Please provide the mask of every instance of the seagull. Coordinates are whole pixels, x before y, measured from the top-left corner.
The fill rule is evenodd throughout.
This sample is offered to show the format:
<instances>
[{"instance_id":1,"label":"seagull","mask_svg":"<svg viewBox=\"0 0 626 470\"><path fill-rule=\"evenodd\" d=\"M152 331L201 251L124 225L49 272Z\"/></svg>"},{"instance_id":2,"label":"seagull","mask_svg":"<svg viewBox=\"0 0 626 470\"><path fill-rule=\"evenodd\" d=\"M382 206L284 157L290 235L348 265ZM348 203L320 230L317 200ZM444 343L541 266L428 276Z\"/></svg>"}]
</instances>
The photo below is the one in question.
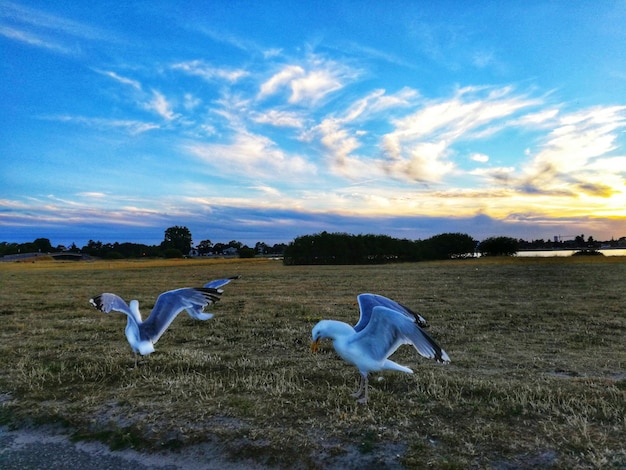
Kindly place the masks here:
<instances>
[{"instance_id":1,"label":"seagull","mask_svg":"<svg viewBox=\"0 0 626 470\"><path fill-rule=\"evenodd\" d=\"M402 344L411 344L421 356L445 363L451 362L449 356L423 329L427 326L425 318L402 305L381 295L365 293L357 296L360 312L360 318L357 324L353 327L346 323L334 320L322 320L313 327L311 350L316 352L322 339L328 338L332 340L334 348L338 355L347 362L356 366L360 374L359 387L352 397L359 398L358 403L366 403L368 399L368 372L384 370L394 370L413 374L411 369L388 359Z\"/></svg>"},{"instance_id":2,"label":"seagull","mask_svg":"<svg viewBox=\"0 0 626 470\"><path fill-rule=\"evenodd\" d=\"M181 288L165 292L159 295L153 308L147 319L143 322L139 309L139 304L137 300L131 300L129 305L116 294L104 293L89 299L90 304L99 310L107 314L114 310L128 315L125 331L126 337L135 355L135 367L137 363L137 354L148 355L155 351L154 345L180 312L186 310L190 317L203 321L212 318L213 314L203 312L203 308L218 301L223 290L219 288L240 276L235 276L227 278L214 280L198 288Z\"/></svg>"}]
</instances>

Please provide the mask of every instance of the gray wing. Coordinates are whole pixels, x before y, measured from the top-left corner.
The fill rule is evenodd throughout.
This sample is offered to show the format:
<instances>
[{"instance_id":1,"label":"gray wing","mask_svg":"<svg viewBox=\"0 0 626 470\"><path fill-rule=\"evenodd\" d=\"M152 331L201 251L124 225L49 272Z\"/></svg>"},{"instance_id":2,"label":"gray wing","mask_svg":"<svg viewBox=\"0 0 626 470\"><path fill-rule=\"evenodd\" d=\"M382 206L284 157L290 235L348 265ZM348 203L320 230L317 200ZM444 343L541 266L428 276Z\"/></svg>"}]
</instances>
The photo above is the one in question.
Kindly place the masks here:
<instances>
[{"instance_id":1,"label":"gray wing","mask_svg":"<svg viewBox=\"0 0 626 470\"><path fill-rule=\"evenodd\" d=\"M143 322L142 329L143 333L151 340L155 343L169 326L175 318L181 311L186 309L191 316L196 319L205 320L212 317L212 315L202 313L205 306L210 304L219 300L220 292L215 288L183 288L170 291L161 294L158 298L148 318Z\"/></svg>"},{"instance_id":2,"label":"gray wing","mask_svg":"<svg viewBox=\"0 0 626 470\"><path fill-rule=\"evenodd\" d=\"M412 344L418 353L424 357L437 360L439 362L450 362L449 357L430 336L419 327L416 322L403 313L381 305L377 305L372 308L369 322L361 331L357 333L351 341L358 341L361 347L369 351L375 360L381 360L385 359L395 352L397 348L404 344Z\"/></svg>"},{"instance_id":3,"label":"gray wing","mask_svg":"<svg viewBox=\"0 0 626 470\"><path fill-rule=\"evenodd\" d=\"M211 281L203 286L203 287L208 288L212 288L217 289L231 282L231 280L237 279L241 277L238 274L237 276L233 276L228 278L223 279L219 279Z\"/></svg>"},{"instance_id":4,"label":"gray wing","mask_svg":"<svg viewBox=\"0 0 626 470\"><path fill-rule=\"evenodd\" d=\"M355 331L360 331L366 327L370 320L374 306L383 306L389 309L394 310L408 317L418 324L422 328L427 327L427 322L422 316L411 310L407 307L386 297L375 294L365 293L357 296L357 298L360 310L360 318L358 322L354 327Z\"/></svg>"},{"instance_id":5,"label":"gray wing","mask_svg":"<svg viewBox=\"0 0 626 470\"><path fill-rule=\"evenodd\" d=\"M99 310L105 313L109 313L112 311L116 311L124 313L128 315L134 315L127 303L123 299L116 295L111 293L103 293L89 300L90 304Z\"/></svg>"}]
</instances>

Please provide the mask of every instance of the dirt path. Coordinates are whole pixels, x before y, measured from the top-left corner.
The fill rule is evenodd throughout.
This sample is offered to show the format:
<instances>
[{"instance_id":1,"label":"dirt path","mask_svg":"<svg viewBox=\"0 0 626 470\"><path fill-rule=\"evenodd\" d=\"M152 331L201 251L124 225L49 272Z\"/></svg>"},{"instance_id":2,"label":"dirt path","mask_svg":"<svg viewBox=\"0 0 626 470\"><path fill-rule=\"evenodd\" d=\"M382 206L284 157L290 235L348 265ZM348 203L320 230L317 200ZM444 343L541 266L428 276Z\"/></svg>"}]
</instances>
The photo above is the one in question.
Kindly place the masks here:
<instances>
[{"instance_id":1,"label":"dirt path","mask_svg":"<svg viewBox=\"0 0 626 470\"><path fill-rule=\"evenodd\" d=\"M112 451L102 443L92 442L72 442L67 435L58 430L45 428L10 430L6 427L0 425L0 468L4 470L42 469L53 470L64 470L70 468L88 468L92 470L117 470L131 467L135 470L147 470L151 469L170 470L186 469L193 470L236 470L251 469L264 470L268 468L251 461L234 463L221 458L219 446L207 444L190 447L179 453L166 452L162 453L142 453L132 450Z\"/></svg>"},{"instance_id":2,"label":"dirt path","mask_svg":"<svg viewBox=\"0 0 626 470\"><path fill-rule=\"evenodd\" d=\"M5 470L65 470L69 468L81 468L93 470L116 470L130 468L137 470L270 470L277 468L261 464L251 459L234 462L225 458L224 450L219 444L212 442L186 447L180 452L163 452L147 453L130 450L111 451L106 445L99 442L73 442L67 433L60 428L51 426L11 430L5 426L0 426L0 469ZM322 469L342 468L348 470L399 470L404 468L400 462L400 454L406 450L401 444L387 444L373 452L361 453L356 446L348 445L340 455L323 452L319 453L316 467ZM302 462L294 462L292 469L308 468Z\"/></svg>"}]
</instances>

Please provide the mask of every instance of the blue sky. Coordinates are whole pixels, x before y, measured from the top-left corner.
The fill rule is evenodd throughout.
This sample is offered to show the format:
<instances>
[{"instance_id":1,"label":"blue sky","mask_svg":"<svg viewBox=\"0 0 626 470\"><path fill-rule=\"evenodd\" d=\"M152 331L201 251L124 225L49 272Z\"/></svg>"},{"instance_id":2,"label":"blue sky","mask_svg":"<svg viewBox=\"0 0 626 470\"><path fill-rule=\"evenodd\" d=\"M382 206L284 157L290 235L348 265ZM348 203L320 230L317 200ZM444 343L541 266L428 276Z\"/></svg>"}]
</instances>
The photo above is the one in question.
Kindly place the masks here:
<instances>
[{"instance_id":1,"label":"blue sky","mask_svg":"<svg viewBox=\"0 0 626 470\"><path fill-rule=\"evenodd\" d=\"M382 234L419 240L444 232L466 232L478 240L501 235L532 239L583 234L602 240L626 234L626 1L513 1L509 2L421 1L179 1L0 1L0 241L30 241L43 236L55 244L86 244L88 240L158 244L169 226L188 226L196 244L202 240L278 243L321 231Z\"/></svg>"}]
</instances>

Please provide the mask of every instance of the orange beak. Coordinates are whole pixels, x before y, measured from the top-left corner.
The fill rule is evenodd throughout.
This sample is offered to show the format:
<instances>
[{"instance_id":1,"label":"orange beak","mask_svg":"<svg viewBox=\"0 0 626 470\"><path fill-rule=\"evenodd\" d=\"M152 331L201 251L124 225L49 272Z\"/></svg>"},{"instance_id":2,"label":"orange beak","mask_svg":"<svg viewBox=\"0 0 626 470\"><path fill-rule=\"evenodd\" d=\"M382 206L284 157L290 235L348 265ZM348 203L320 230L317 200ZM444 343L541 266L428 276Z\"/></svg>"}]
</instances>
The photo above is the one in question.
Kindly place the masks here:
<instances>
[{"instance_id":1,"label":"orange beak","mask_svg":"<svg viewBox=\"0 0 626 470\"><path fill-rule=\"evenodd\" d=\"M316 353L318 349L320 341L320 339L317 339L311 343L311 352Z\"/></svg>"}]
</instances>

